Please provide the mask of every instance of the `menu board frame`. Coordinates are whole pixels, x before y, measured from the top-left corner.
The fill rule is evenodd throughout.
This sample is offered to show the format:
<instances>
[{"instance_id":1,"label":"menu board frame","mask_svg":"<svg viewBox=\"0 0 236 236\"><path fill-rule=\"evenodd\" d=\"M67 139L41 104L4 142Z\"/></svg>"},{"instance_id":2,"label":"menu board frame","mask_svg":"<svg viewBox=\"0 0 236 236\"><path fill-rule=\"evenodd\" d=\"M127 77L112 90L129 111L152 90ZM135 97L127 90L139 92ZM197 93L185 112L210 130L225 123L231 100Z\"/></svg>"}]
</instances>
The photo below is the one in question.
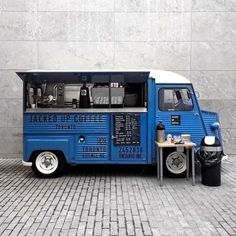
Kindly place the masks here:
<instances>
[{"instance_id":1,"label":"menu board frame","mask_svg":"<svg viewBox=\"0 0 236 236\"><path fill-rule=\"evenodd\" d=\"M126 146L139 146L141 143L140 128L141 130L140 124L141 120L140 118L140 114L134 113L121 113L113 115L113 129L114 145L117 146L123 145Z\"/></svg>"}]
</instances>

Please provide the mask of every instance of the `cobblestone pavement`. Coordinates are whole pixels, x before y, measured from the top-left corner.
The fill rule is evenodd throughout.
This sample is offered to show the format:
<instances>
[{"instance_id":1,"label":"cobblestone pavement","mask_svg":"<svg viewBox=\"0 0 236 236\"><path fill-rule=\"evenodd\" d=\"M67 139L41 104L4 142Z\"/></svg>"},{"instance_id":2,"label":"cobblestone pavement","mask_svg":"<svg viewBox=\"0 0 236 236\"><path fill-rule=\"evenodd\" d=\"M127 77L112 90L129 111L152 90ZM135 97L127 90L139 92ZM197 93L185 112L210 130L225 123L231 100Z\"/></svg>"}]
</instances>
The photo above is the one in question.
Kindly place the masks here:
<instances>
[{"instance_id":1,"label":"cobblestone pavement","mask_svg":"<svg viewBox=\"0 0 236 236\"><path fill-rule=\"evenodd\" d=\"M22 167L20 159L0 159L0 235L104 235L222 235L236 235L236 158L232 157L222 163L222 185L218 187L207 187L201 184L200 174L197 175L196 186L192 186L190 181L183 179L164 179L164 186L160 187L156 178L155 169L148 168L145 172L139 167L128 167L122 168L118 166L114 167L73 167L62 177L54 179L40 179L35 177L30 168Z\"/></svg>"}]
</instances>

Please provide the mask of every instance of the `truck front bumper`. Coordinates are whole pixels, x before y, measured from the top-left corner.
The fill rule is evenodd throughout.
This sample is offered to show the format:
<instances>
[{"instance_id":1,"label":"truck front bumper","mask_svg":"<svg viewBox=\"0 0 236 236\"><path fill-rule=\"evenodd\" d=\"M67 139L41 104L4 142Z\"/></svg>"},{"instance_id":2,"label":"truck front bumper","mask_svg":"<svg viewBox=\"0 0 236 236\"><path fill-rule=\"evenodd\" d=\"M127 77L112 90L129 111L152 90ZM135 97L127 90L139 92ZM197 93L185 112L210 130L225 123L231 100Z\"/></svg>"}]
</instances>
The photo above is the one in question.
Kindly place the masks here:
<instances>
[{"instance_id":1,"label":"truck front bumper","mask_svg":"<svg viewBox=\"0 0 236 236\"><path fill-rule=\"evenodd\" d=\"M24 166L31 167L32 166L32 162L27 162L23 160L22 159L22 163Z\"/></svg>"}]
</instances>

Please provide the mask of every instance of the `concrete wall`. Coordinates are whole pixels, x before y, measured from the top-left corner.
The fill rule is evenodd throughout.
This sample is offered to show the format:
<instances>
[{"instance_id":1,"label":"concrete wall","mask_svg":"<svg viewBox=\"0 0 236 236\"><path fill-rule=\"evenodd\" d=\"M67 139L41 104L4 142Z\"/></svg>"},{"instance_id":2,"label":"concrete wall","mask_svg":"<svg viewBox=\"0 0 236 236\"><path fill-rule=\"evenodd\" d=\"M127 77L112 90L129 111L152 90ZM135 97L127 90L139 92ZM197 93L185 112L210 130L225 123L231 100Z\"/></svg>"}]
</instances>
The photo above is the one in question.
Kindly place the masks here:
<instances>
[{"instance_id":1,"label":"concrete wall","mask_svg":"<svg viewBox=\"0 0 236 236\"><path fill-rule=\"evenodd\" d=\"M0 0L0 143L0 157L7 157L22 156L22 85L14 72L18 70L37 69L86 69L123 68L127 69L146 68L173 70L190 78L201 95L201 103L204 108L218 111L221 116L226 152L230 154L236 154L236 63L236 0L66 0Z\"/></svg>"}]
</instances>

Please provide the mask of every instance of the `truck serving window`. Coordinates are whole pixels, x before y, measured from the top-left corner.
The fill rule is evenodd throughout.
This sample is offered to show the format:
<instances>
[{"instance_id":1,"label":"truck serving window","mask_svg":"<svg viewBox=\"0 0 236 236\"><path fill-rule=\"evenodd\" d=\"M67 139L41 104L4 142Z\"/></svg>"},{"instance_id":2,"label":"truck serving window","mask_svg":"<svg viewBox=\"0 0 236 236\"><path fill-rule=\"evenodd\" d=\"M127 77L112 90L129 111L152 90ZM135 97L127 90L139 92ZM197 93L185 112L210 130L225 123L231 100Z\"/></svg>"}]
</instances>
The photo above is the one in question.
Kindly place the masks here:
<instances>
[{"instance_id":1,"label":"truck serving window","mask_svg":"<svg viewBox=\"0 0 236 236\"><path fill-rule=\"evenodd\" d=\"M161 88L159 91L159 109L162 111L191 111L193 108L193 104L192 97L190 91L186 88Z\"/></svg>"}]
</instances>

